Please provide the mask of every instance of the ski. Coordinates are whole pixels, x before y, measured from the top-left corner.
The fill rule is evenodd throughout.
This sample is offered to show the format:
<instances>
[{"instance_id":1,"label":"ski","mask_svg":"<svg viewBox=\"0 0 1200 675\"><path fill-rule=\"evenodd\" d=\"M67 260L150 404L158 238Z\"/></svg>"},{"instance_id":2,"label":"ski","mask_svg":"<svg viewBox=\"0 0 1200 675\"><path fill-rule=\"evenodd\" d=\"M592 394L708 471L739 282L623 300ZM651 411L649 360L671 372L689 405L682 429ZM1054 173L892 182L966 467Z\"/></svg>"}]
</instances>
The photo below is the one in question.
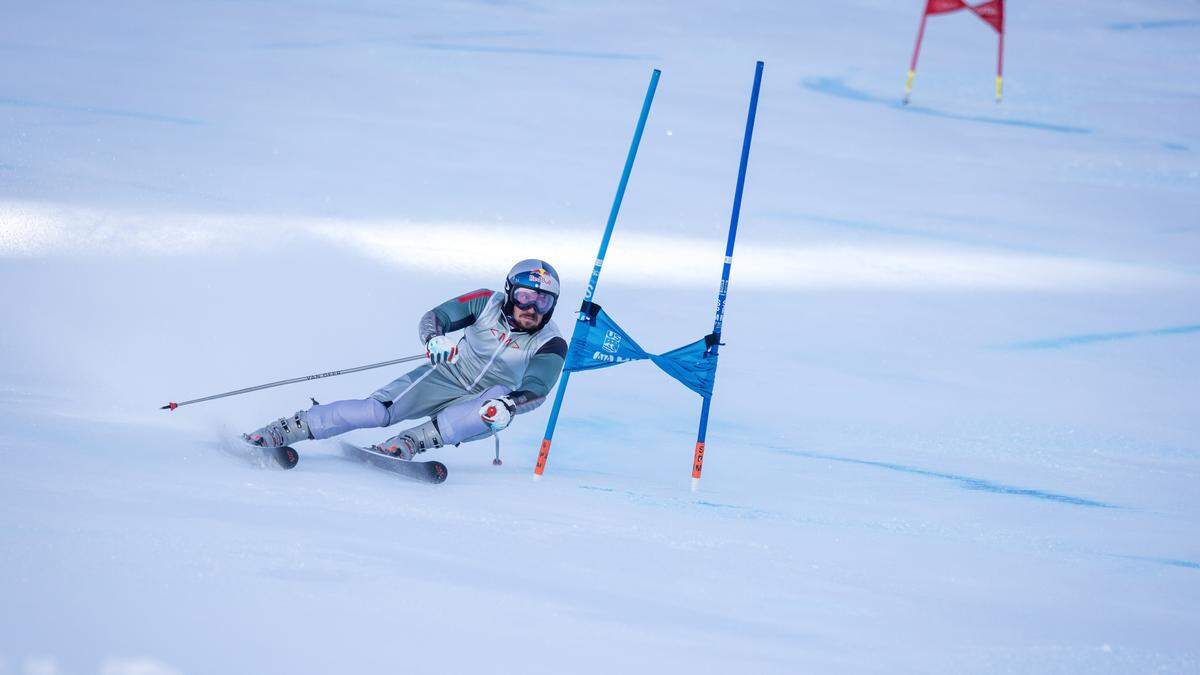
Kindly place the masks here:
<instances>
[{"instance_id":1,"label":"ski","mask_svg":"<svg viewBox=\"0 0 1200 675\"><path fill-rule=\"evenodd\" d=\"M355 446L348 443L341 443L343 451L346 457L360 460L378 468L426 483L437 484L444 482L448 475L448 470L443 463L436 461L416 461L404 460L370 448Z\"/></svg>"},{"instance_id":2,"label":"ski","mask_svg":"<svg viewBox=\"0 0 1200 675\"><path fill-rule=\"evenodd\" d=\"M283 446L275 448L261 448L260 451L266 455L284 470L289 470L293 468L297 465L299 458L297 451L289 446Z\"/></svg>"},{"instance_id":3,"label":"ski","mask_svg":"<svg viewBox=\"0 0 1200 675\"><path fill-rule=\"evenodd\" d=\"M272 447L260 446L250 442L242 436L241 441L257 459L260 465L268 465L272 463L285 470L293 469L299 461L298 452L290 446Z\"/></svg>"}]
</instances>

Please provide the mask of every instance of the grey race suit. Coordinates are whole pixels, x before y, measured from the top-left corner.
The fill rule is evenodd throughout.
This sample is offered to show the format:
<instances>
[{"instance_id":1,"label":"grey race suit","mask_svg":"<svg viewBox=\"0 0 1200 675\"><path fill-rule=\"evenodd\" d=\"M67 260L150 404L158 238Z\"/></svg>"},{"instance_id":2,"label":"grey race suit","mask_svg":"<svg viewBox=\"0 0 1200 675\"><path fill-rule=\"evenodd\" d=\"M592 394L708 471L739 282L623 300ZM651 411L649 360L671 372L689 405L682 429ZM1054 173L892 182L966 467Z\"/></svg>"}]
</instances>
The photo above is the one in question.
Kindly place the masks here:
<instances>
[{"instance_id":1,"label":"grey race suit","mask_svg":"<svg viewBox=\"0 0 1200 675\"><path fill-rule=\"evenodd\" d=\"M435 335L465 330L458 344L459 356L455 364L422 365L374 392L369 398L315 406L307 411L307 420L312 438L325 439L358 428L389 426L403 421L433 416L446 446L492 435L477 412L484 400L510 394L520 414L540 406L557 380L564 362L566 343L555 323L547 320L541 329L531 333L513 331L503 311L506 294L483 289L443 303L423 316L419 328L422 344Z\"/></svg>"}]
</instances>

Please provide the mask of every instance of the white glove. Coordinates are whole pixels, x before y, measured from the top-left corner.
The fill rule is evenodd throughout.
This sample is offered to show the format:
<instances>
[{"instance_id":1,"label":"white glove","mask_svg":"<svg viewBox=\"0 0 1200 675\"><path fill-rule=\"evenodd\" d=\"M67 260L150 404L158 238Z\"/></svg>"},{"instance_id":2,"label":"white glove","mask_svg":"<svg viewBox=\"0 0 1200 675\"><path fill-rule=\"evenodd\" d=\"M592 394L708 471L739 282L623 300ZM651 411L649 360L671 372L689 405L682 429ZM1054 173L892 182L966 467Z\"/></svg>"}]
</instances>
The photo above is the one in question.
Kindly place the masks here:
<instances>
[{"instance_id":1,"label":"white glove","mask_svg":"<svg viewBox=\"0 0 1200 675\"><path fill-rule=\"evenodd\" d=\"M510 424L516 407L515 403L508 396L486 400L479 410L479 414L483 422L494 432L502 430Z\"/></svg>"},{"instance_id":2,"label":"white glove","mask_svg":"<svg viewBox=\"0 0 1200 675\"><path fill-rule=\"evenodd\" d=\"M440 363L447 363L452 364L457 361L459 354L457 347L458 342L447 336L443 335L434 335L426 344L426 355L432 365L436 365Z\"/></svg>"}]
</instances>

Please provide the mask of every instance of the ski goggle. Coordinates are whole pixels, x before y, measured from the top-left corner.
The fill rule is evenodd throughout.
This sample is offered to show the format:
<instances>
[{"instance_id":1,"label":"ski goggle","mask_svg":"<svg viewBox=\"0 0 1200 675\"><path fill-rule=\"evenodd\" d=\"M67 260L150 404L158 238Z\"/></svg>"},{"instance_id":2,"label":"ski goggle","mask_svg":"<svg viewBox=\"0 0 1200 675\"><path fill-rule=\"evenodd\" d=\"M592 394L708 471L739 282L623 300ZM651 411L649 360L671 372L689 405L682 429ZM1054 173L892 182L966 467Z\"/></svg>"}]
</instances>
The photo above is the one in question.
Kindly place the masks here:
<instances>
[{"instance_id":1,"label":"ski goggle","mask_svg":"<svg viewBox=\"0 0 1200 675\"><path fill-rule=\"evenodd\" d=\"M514 305L522 310L534 309L540 314L546 314L554 307L556 300L555 296L546 292L524 287L516 287L512 293L512 300Z\"/></svg>"}]
</instances>

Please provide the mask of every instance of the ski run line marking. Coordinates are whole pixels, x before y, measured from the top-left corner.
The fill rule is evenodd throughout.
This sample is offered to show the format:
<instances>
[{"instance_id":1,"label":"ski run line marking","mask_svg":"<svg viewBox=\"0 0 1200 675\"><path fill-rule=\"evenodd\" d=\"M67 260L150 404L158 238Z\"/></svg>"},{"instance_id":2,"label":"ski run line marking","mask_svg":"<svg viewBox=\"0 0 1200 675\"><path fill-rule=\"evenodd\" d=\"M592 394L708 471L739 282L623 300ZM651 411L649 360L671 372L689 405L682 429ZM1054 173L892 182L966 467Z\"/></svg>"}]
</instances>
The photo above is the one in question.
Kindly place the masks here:
<instances>
[{"instance_id":1,"label":"ski run line marking","mask_svg":"<svg viewBox=\"0 0 1200 675\"><path fill-rule=\"evenodd\" d=\"M1084 334L1039 340L1020 342L1008 345L1008 349L1023 350L1059 349L1094 343L1136 339L1146 337L1181 335L1195 333L1200 333L1200 323L1146 330L1088 334Z\"/></svg>"},{"instance_id":2,"label":"ski run line marking","mask_svg":"<svg viewBox=\"0 0 1200 675\"><path fill-rule=\"evenodd\" d=\"M940 479L958 483L962 489L1008 495L1025 496L1046 501L1093 508L1118 509L1123 507L1094 500L1034 489L1011 486L980 478L935 471L893 463L842 457L817 453L772 447L771 450L789 455L813 459L818 459L880 468L898 472Z\"/></svg>"}]
</instances>

